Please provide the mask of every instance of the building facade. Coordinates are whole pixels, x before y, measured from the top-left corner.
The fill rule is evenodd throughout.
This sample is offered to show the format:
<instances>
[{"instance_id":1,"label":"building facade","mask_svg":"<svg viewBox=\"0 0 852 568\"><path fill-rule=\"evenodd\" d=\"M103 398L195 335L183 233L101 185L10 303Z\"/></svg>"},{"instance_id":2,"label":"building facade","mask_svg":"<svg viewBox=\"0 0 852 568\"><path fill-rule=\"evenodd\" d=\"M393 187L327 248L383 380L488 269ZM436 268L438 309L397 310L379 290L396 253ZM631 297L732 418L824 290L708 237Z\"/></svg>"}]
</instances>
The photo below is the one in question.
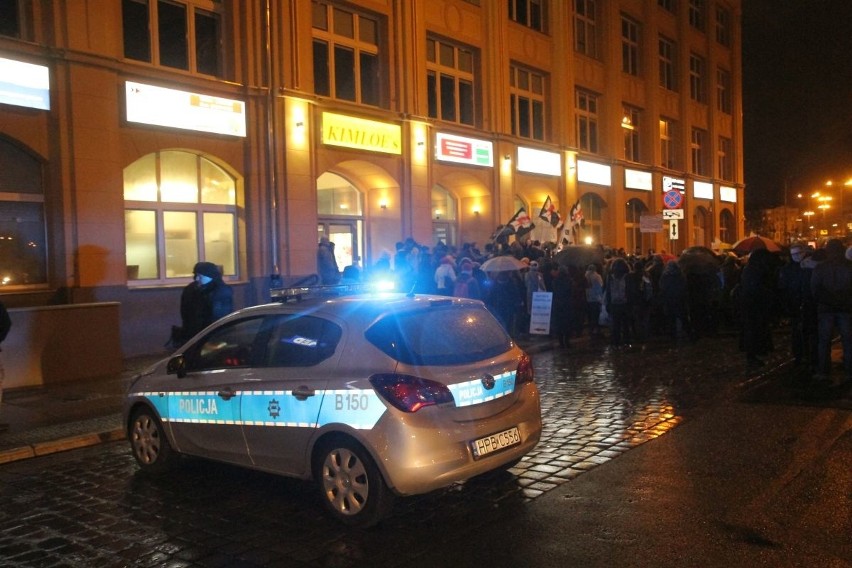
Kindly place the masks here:
<instances>
[{"instance_id":1,"label":"building facade","mask_svg":"<svg viewBox=\"0 0 852 568\"><path fill-rule=\"evenodd\" d=\"M179 295L199 259L220 264L240 306L266 301L272 281L291 281L315 272L318 237L334 240L339 264L369 266L408 236L423 244L485 242L522 207L537 223L532 238L561 242L567 235L537 217L548 198L564 218L579 205L584 218L579 241L632 249L680 251L690 246L736 241L743 231L740 0L98 0L88 1L14 0L0 4L0 249L4 301L12 308L60 303L120 302L120 340L125 356L157 352L178 320Z\"/></svg>"}]
</instances>

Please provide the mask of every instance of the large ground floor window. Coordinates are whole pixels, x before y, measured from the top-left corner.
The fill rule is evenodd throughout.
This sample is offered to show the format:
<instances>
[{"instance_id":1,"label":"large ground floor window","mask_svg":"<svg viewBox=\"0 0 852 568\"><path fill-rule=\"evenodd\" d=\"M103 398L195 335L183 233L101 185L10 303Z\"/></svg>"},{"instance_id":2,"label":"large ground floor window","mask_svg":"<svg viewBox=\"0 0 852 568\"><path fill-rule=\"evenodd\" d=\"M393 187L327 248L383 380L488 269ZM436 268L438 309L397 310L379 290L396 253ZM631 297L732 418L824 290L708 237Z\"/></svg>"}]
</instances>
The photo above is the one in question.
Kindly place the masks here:
<instances>
[{"instance_id":1,"label":"large ground floor window","mask_svg":"<svg viewBox=\"0 0 852 568\"><path fill-rule=\"evenodd\" d=\"M187 151L168 150L147 155L126 167L124 173L126 260L129 280L169 283L172 279L190 278L195 262L206 261L218 265L226 277L238 277L238 180L224 169L203 156Z\"/></svg>"},{"instance_id":2,"label":"large ground floor window","mask_svg":"<svg viewBox=\"0 0 852 568\"><path fill-rule=\"evenodd\" d=\"M45 196L43 181L42 163L35 157L11 142L0 138L0 289L7 289L11 287L47 284L47 255L45 213Z\"/></svg>"}]
</instances>

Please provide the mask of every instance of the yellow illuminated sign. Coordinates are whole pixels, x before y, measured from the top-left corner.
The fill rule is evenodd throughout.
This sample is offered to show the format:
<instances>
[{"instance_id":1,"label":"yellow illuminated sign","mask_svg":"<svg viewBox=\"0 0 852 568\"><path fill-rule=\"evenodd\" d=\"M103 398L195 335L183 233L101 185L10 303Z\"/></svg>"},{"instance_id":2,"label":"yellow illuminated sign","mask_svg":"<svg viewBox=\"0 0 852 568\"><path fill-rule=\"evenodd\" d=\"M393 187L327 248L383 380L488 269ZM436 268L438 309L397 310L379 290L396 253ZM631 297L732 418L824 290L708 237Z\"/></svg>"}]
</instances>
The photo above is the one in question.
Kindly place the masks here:
<instances>
[{"instance_id":1,"label":"yellow illuminated sign","mask_svg":"<svg viewBox=\"0 0 852 568\"><path fill-rule=\"evenodd\" d=\"M331 113L324 111L323 116L322 141L324 144L392 154L401 154L401 127L398 125Z\"/></svg>"}]
</instances>

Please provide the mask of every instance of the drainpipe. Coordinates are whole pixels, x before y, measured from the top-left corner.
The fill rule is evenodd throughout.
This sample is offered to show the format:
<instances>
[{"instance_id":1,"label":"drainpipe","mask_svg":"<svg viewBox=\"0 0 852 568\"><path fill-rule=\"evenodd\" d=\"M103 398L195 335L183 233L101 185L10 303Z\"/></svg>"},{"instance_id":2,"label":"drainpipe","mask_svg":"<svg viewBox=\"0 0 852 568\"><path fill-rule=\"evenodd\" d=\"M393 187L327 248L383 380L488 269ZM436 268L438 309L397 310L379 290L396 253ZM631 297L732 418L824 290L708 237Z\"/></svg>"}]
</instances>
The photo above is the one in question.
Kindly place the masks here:
<instances>
[{"instance_id":1,"label":"drainpipe","mask_svg":"<svg viewBox=\"0 0 852 568\"><path fill-rule=\"evenodd\" d=\"M278 212L276 192L277 188L276 162L277 152L277 145L274 130L276 122L276 101L273 77L271 34L271 0L265 0L265 63L268 94L267 123L267 154L269 177L270 230L272 255L272 273L270 277L270 288L278 288L283 286L279 267L278 248Z\"/></svg>"}]
</instances>

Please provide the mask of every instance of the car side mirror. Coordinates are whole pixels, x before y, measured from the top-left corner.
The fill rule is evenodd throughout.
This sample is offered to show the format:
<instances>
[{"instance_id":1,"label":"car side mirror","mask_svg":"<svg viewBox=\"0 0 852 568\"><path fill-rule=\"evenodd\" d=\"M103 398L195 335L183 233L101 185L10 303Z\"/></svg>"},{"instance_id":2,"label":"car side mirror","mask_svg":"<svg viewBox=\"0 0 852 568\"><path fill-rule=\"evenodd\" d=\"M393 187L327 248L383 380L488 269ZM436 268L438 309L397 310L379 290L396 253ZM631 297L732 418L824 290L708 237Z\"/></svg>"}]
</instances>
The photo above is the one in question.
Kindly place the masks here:
<instances>
[{"instance_id":1,"label":"car side mirror","mask_svg":"<svg viewBox=\"0 0 852 568\"><path fill-rule=\"evenodd\" d=\"M186 367L186 363L185 359L183 355L177 355L169 360L167 364L167 374L176 374L178 378L184 378L187 374Z\"/></svg>"}]
</instances>

